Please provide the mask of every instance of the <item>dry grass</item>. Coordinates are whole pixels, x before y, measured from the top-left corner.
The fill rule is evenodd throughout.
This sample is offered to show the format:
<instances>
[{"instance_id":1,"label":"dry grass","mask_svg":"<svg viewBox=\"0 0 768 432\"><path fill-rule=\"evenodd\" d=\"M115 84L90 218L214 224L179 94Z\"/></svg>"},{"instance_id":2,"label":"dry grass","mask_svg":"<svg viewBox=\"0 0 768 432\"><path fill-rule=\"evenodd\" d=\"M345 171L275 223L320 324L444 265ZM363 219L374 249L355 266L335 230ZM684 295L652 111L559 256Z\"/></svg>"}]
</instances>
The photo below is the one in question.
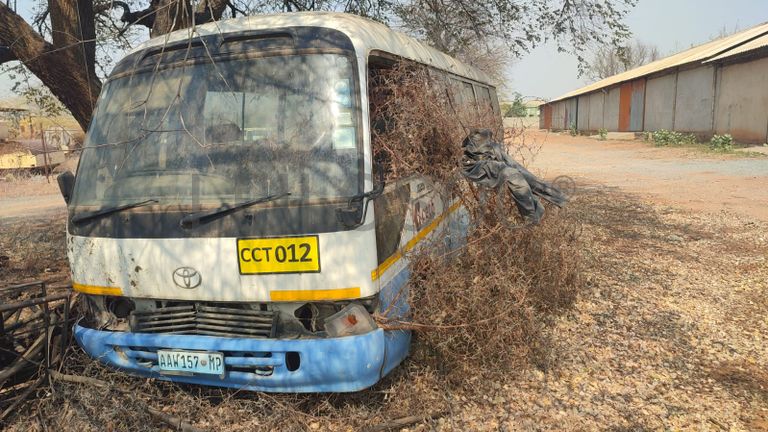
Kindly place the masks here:
<instances>
[{"instance_id":1,"label":"dry grass","mask_svg":"<svg viewBox=\"0 0 768 432\"><path fill-rule=\"evenodd\" d=\"M17 282L39 279L49 280L57 282L68 279L69 268L66 255L66 235L63 212L59 212L54 218L27 219L22 222L11 222L0 220L0 286Z\"/></svg>"}]
</instances>

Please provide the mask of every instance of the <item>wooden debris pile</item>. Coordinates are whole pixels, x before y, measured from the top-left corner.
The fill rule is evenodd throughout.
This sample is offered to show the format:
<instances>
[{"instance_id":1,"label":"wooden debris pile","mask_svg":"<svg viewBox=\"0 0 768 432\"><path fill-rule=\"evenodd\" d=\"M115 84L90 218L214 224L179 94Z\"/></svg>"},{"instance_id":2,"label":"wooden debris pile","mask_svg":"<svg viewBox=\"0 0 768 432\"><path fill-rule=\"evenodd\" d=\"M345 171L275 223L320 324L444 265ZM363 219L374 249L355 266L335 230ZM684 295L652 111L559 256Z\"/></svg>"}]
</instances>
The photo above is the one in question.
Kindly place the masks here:
<instances>
[{"instance_id":1,"label":"wooden debris pile","mask_svg":"<svg viewBox=\"0 0 768 432\"><path fill-rule=\"evenodd\" d=\"M73 295L69 287L49 287L42 280L23 284L0 288L0 425L28 398L43 384L47 382L49 375L48 371L58 367L61 363L64 352L71 342L72 317L70 312Z\"/></svg>"}]
</instances>

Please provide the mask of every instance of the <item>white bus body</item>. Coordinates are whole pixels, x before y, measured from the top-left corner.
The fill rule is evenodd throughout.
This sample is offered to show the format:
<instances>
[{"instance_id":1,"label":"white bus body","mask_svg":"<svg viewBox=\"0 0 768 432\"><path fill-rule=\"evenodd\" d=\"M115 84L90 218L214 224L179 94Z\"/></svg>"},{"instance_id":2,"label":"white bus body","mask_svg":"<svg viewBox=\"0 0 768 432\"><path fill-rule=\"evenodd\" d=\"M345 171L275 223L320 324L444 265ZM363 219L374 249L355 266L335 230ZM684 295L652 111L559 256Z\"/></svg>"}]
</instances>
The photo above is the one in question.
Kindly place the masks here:
<instances>
[{"instance_id":1,"label":"white bus body","mask_svg":"<svg viewBox=\"0 0 768 432\"><path fill-rule=\"evenodd\" d=\"M408 265L403 253L427 238L438 236L451 244L457 205L444 204L424 179L415 178L377 191L379 196L400 192L407 205L394 252L382 257L377 247L375 196L358 224L345 224L339 214L351 200L379 187L372 175L371 136L366 81L370 56L377 52L440 70L491 92L497 112L496 94L485 75L384 25L351 15L328 13L290 13L266 16L252 16L206 24L152 39L133 50L118 64L105 85L89 131L73 187L60 180L69 207L68 250L74 289L84 294L91 311L87 320L75 327L76 339L92 357L129 373L182 382L280 392L355 391L374 384L404 359L408 352L410 332L379 329L370 316L396 303L395 311L407 314L406 295L399 294L409 278ZM415 215L414 208L429 208L429 212Z\"/></svg>"}]
</instances>

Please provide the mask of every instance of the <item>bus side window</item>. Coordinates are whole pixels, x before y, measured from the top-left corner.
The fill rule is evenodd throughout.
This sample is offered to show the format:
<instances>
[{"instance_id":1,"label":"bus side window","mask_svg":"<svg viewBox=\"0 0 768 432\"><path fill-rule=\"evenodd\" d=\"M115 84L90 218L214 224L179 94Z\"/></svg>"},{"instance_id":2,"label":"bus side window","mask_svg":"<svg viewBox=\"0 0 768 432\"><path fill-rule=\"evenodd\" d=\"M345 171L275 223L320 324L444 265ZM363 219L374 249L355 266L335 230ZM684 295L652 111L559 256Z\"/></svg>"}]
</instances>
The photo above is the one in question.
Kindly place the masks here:
<instances>
[{"instance_id":1,"label":"bus side window","mask_svg":"<svg viewBox=\"0 0 768 432\"><path fill-rule=\"evenodd\" d=\"M371 130L371 142L373 158L373 178L378 179L382 174L388 185L383 194L374 200L375 228L378 264L381 264L398 250L403 232L411 194L409 181L398 183L399 178L394 178L389 168L390 161L387 153L382 148L381 139L385 139L386 134L393 126L393 121L381 107L388 102L390 95L386 82L385 75L393 71L394 61L386 58L371 56L368 63L368 93Z\"/></svg>"},{"instance_id":2,"label":"bus side window","mask_svg":"<svg viewBox=\"0 0 768 432\"><path fill-rule=\"evenodd\" d=\"M461 81L455 78L450 78L449 86L449 90L453 107L457 115L463 122L468 124L473 122L471 120L478 114L477 103L472 83Z\"/></svg>"},{"instance_id":3,"label":"bus side window","mask_svg":"<svg viewBox=\"0 0 768 432\"><path fill-rule=\"evenodd\" d=\"M487 87L476 85L475 87L475 91L477 95L478 103L479 108L481 113L494 113L494 108L492 102L491 93L489 88Z\"/></svg>"},{"instance_id":4,"label":"bus side window","mask_svg":"<svg viewBox=\"0 0 768 432\"><path fill-rule=\"evenodd\" d=\"M476 96L474 92L472 84L466 82L462 82L462 95L464 102L465 106L472 107L476 111L478 106Z\"/></svg>"}]
</instances>

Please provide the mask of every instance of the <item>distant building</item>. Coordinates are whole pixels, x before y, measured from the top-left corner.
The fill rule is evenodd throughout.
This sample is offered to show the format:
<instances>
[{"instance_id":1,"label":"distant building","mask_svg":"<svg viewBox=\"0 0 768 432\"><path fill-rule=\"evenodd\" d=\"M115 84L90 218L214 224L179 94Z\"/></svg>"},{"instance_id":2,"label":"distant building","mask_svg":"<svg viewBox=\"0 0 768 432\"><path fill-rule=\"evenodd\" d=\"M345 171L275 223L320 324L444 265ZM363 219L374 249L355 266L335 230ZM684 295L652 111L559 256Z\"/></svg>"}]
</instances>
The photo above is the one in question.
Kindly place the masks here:
<instances>
[{"instance_id":1,"label":"distant building","mask_svg":"<svg viewBox=\"0 0 768 432\"><path fill-rule=\"evenodd\" d=\"M578 130L591 131L602 129L627 132L654 131L662 129L693 133L705 137L715 134L731 134L737 141L755 143L768 142L768 22L735 34L706 43L682 52L602 80L566 94L540 106L540 127L546 129L568 129L575 126Z\"/></svg>"},{"instance_id":2,"label":"distant building","mask_svg":"<svg viewBox=\"0 0 768 432\"><path fill-rule=\"evenodd\" d=\"M527 117L532 117L539 116L539 107L546 102L539 99L533 99L525 102L524 103L527 115Z\"/></svg>"}]
</instances>

